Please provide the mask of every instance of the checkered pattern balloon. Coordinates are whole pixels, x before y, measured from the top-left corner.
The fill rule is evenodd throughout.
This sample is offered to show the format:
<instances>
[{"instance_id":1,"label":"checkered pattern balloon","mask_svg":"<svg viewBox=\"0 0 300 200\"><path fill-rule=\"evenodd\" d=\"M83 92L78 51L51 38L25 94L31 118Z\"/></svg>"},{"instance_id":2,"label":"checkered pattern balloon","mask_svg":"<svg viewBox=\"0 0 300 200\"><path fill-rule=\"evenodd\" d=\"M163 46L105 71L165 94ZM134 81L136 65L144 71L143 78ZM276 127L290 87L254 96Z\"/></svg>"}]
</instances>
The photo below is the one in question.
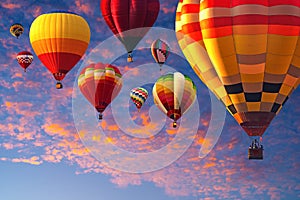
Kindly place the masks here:
<instances>
[{"instance_id":1,"label":"checkered pattern balloon","mask_svg":"<svg viewBox=\"0 0 300 200\"><path fill-rule=\"evenodd\" d=\"M140 109L146 100L148 96L148 91L145 89L141 87L136 87L138 88L133 88L130 92L130 97L131 99L138 109L139 111Z\"/></svg>"}]
</instances>

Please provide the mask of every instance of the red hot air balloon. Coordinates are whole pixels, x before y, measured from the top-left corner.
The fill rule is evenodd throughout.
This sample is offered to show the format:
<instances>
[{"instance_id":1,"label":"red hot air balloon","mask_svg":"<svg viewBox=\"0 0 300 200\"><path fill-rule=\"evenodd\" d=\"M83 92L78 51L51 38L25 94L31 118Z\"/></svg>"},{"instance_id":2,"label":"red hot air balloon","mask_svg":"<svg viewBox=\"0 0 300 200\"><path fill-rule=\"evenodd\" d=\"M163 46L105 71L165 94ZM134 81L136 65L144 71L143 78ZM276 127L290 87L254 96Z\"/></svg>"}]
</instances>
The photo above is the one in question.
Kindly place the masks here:
<instances>
[{"instance_id":1,"label":"red hot air balloon","mask_svg":"<svg viewBox=\"0 0 300 200\"><path fill-rule=\"evenodd\" d=\"M99 113L99 119L102 120L102 114L106 108L111 102L119 93L122 87L122 76L118 68L108 64L98 63L96 64L91 64L83 69L78 79L78 85L81 92L85 97L95 108Z\"/></svg>"},{"instance_id":2,"label":"red hot air balloon","mask_svg":"<svg viewBox=\"0 0 300 200\"><path fill-rule=\"evenodd\" d=\"M159 0L101 0L101 9L104 19L111 30L121 42L122 42L128 53L128 62L132 62L132 52L135 47L148 31L149 29L154 23L158 15L160 7ZM127 31L132 29L136 29L138 30L131 31ZM144 28L142 29L138 29L136 28Z\"/></svg>"},{"instance_id":3,"label":"red hot air balloon","mask_svg":"<svg viewBox=\"0 0 300 200\"><path fill-rule=\"evenodd\" d=\"M30 64L31 64L33 60L33 56L30 52L26 51L21 51L23 52L19 52L17 55L17 60L19 64L24 70L25 73L27 68Z\"/></svg>"}]
</instances>

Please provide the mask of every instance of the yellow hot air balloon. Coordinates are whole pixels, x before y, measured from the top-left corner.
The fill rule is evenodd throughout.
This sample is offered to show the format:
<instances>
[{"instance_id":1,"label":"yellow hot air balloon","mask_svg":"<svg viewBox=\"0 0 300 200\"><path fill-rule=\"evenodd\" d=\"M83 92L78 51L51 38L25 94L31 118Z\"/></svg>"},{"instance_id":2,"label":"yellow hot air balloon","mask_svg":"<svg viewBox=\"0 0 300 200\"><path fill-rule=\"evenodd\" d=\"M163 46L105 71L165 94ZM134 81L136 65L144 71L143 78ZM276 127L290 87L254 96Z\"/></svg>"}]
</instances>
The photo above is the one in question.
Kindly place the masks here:
<instances>
[{"instance_id":1,"label":"yellow hot air balloon","mask_svg":"<svg viewBox=\"0 0 300 200\"><path fill-rule=\"evenodd\" d=\"M10 31L10 32L13 36L18 38L19 36L23 34L24 30L24 28L21 24L17 23L16 23L12 25L11 24Z\"/></svg>"},{"instance_id":2,"label":"yellow hot air balloon","mask_svg":"<svg viewBox=\"0 0 300 200\"><path fill-rule=\"evenodd\" d=\"M299 1L287 0L270 1L266 0L241 1L199 0L180 0L176 14L176 29L179 44L191 66L199 77L207 86L225 105L228 110L249 136L262 136L272 120L279 112L286 101L299 84L300 68L300 42L299 38L300 28L300 14ZM262 159L262 151L254 156L249 150L249 158L257 158Z\"/></svg>"},{"instance_id":3,"label":"yellow hot air balloon","mask_svg":"<svg viewBox=\"0 0 300 200\"><path fill-rule=\"evenodd\" d=\"M38 16L33 22L31 26L29 35L31 44L34 51L40 60L53 75L57 82L56 86L58 89L62 88L62 84L60 83L68 72L74 67L84 54L88 46L90 39L90 29L88 24L85 19L75 13L60 11L56 11Z\"/></svg>"}]
</instances>

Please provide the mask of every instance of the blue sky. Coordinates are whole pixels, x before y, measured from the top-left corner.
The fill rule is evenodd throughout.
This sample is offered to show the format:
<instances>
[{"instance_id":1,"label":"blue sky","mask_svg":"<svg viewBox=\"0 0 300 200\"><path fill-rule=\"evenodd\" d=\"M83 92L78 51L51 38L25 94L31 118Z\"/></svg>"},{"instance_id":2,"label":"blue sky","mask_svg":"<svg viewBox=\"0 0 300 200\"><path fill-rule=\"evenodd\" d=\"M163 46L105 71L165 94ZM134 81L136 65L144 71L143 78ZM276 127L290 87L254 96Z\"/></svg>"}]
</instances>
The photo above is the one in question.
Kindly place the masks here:
<instances>
[{"instance_id":1,"label":"blue sky","mask_svg":"<svg viewBox=\"0 0 300 200\"><path fill-rule=\"evenodd\" d=\"M190 76L197 86L198 102L201 118L194 121L200 124L190 146L179 159L175 159L171 164L156 171L134 174L111 168L107 163L98 160L86 149L84 137L77 132L78 126L73 118L74 110L74 94L76 98L76 83L78 74L87 61L94 59L95 52L100 54L103 58L116 52L105 51L102 47L110 40L117 42L103 20L100 10L100 1L87 0L43 1L27 1L5 0L0 3L1 14L0 19L0 53L0 105L0 199L10 200L25 199L46 199L75 200L80 199L97 200L101 199L118 200L150 200L237 199L300 199L300 139L298 135L300 131L299 120L300 107L296 105L300 100L299 89L295 91L264 134L265 157L263 161L248 161L247 150L251 140L227 112L222 133L212 151L202 159L198 157L199 151L203 146L204 139L210 123L211 107L209 92L197 77L184 59L180 57L180 51L171 36L163 33L174 30L175 13L177 0L160 0L161 6L158 19L154 25L157 35L151 34L140 44L134 54L135 62L131 64L126 63L126 54L120 45L121 53L113 62L124 75L130 72L139 80L154 79L162 73L168 72L167 66L160 73L146 46L154 37L159 36L168 40L173 51L166 64L172 68ZM16 61L16 53L25 50L33 52L28 35L30 25L36 16L53 10L65 10L75 12L85 18L91 29L91 41L84 57L67 75L63 82L64 86L62 90L55 89L55 80L34 54L34 61L25 74ZM129 100L122 105L129 110L132 120L146 131L154 130L156 121L149 116L149 110L165 121L160 132L150 139L141 139L126 135L113 118L115 112L111 106L105 112L105 118L102 123L102 129L114 145L135 152L151 152L161 148L171 142L178 133L170 128L172 122L158 113L153 106L152 93L138 114ZM24 33L18 40L9 34L9 26L14 23L24 24ZM145 64L149 64L153 73L140 69ZM82 108L92 109L86 100L82 100ZM154 82L150 82L144 86L150 90ZM86 112L87 115L94 117L94 113ZM154 160L151 164L156 164L161 160Z\"/></svg>"}]
</instances>

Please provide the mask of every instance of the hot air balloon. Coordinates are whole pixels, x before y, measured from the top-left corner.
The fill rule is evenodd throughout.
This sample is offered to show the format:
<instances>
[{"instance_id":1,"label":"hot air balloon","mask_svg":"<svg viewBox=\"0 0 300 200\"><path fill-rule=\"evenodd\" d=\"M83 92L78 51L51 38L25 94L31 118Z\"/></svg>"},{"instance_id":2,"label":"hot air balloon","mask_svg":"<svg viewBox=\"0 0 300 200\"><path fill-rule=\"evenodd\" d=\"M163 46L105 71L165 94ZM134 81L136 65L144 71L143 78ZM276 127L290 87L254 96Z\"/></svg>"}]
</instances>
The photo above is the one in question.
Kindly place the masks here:
<instances>
[{"instance_id":1,"label":"hot air balloon","mask_svg":"<svg viewBox=\"0 0 300 200\"><path fill-rule=\"evenodd\" d=\"M154 102L158 108L170 118L173 120L173 127L175 128L177 125L177 120L181 118L181 117L190 107L194 102L196 98L196 88L192 80L188 76L184 75L179 72L174 72L176 73L171 73L161 76L156 82L153 88L153 94Z\"/></svg>"},{"instance_id":2,"label":"hot air balloon","mask_svg":"<svg viewBox=\"0 0 300 200\"><path fill-rule=\"evenodd\" d=\"M162 65L165 63L169 55L170 51L170 49L168 45L163 41L159 39L158 39L154 41L151 46L151 51L152 55L155 60L159 65L161 70Z\"/></svg>"},{"instance_id":3,"label":"hot air balloon","mask_svg":"<svg viewBox=\"0 0 300 200\"><path fill-rule=\"evenodd\" d=\"M145 89L141 87L136 87L138 88L133 88L130 92L130 97L131 99L138 109L139 112L140 110L140 109L146 100L148 96L148 91Z\"/></svg>"},{"instance_id":4,"label":"hot air balloon","mask_svg":"<svg viewBox=\"0 0 300 200\"><path fill-rule=\"evenodd\" d=\"M85 97L95 108L99 113L99 119L101 120L103 117L103 113L106 108L113 100L119 93L122 87L122 76L118 68L112 65L100 63L95 64L91 64L86 67L82 70L78 79L78 85L81 92Z\"/></svg>"},{"instance_id":5,"label":"hot air balloon","mask_svg":"<svg viewBox=\"0 0 300 200\"><path fill-rule=\"evenodd\" d=\"M17 23L16 23L12 25L11 24L10 31L10 32L13 36L18 38L19 36L23 34L24 30L24 28L21 24Z\"/></svg>"},{"instance_id":6,"label":"hot air balloon","mask_svg":"<svg viewBox=\"0 0 300 200\"><path fill-rule=\"evenodd\" d=\"M132 63L132 52L136 46L148 31L150 27L154 24L158 15L160 7L159 0L101 0L101 11L105 21L111 30L120 41L122 42L128 53L128 57L127 61ZM133 29L137 29L133 31L127 31Z\"/></svg>"},{"instance_id":7,"label":"hot air balloon","mask_svg":"<svg viewBox=\"0 0 300 200\"><path fill-rule=\"evenodd\" d=\"M21 51L23 52L19 52L17 55L17 60L19 64L24 70L25 73L27 68L30 64L31 64L33 60L33 56L30 52L26 51Z\"/></svg>"},{"instance_id":8,"label":"hot air balloon","mask_svg":"<svg viewBox=\"0 0 300 200\"><path fill-rule=\"evenodd\" d=\"M80 16L74 13L61 11L56 11L38 16L33 22L30 28L29 36L32 47L40 60L53 75L57 81L56 88L58 89L62 88L61 82L69 71L74 67L84 54L88 46L90 39L90 29L88 23Z\"/></svg>"},{"instance_id":9,"label":"hot air balloon","mask_svg":"<svg viewBox=\"0 0 300 200\"><path fill-rule=\"evenodd\" d=\"M261 137L273 119L279 112L286 101L299 84L300 68L300 42L299 38L300 26L300 14L299 1L289 0L268 1L264 0L240 1L198 0L191 2L187 0L180 0L177 8L176 19L176 29L179 44L191 66L199 77L216 96L223 102L227 109L249 136ZM262 148L259 144L256 150L249 149L249 159L263 159Z\"/></svg>"}]
</instances>

